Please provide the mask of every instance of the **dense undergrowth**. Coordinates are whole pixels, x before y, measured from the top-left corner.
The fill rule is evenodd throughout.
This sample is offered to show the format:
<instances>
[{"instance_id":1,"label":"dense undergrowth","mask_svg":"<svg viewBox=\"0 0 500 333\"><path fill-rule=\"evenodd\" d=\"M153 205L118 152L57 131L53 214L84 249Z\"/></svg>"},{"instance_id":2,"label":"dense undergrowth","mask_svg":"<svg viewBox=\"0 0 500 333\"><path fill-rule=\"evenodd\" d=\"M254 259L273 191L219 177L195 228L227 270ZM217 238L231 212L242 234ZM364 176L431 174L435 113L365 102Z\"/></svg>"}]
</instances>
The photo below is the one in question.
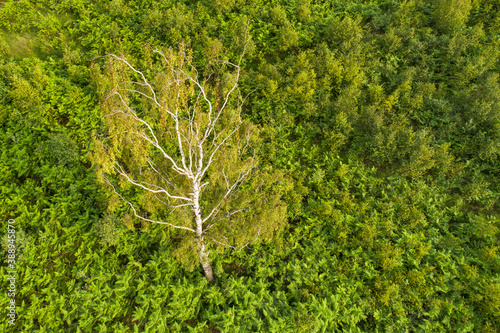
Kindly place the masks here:
<instances>
[{"instance_id":1,"label":"dense undergrowth","mask_svg":"<svg viewBox=\"0 0 500 333\"><path fill-rule=\"evenodd\" d=\"M2 314L1 331L46 332L500 332L500 195L500 2L492 0L267 1L220 0L216 1L20 1L0 1L0 146L0 218L5 231L8 218L17 220L17 322L12 328ZM218 47L227 59L238 57L247 24L252 38L244 60L240 89L245 93L256 89L246 104L244 116L262 128L261 163L283 171L295 184L286 197L289 225L271 242L236 251L212 252L216 284L207 284L201 269L180 262L177 246L179 234L159 225L146 225L128 217L125 207L99 184L89 156L92 133L101 129L98 93L91 68L99 55L121 52L137 63L147 63L150 44L170 46L185 42L192 48L197 66L203 68L207 53ZM4 310L10 299L2 292L0 304ZM6 258L6 240L4 236L1 257ZM1 280L2 290L7 290L7 280Z\"/></svg>"}]
</instances>

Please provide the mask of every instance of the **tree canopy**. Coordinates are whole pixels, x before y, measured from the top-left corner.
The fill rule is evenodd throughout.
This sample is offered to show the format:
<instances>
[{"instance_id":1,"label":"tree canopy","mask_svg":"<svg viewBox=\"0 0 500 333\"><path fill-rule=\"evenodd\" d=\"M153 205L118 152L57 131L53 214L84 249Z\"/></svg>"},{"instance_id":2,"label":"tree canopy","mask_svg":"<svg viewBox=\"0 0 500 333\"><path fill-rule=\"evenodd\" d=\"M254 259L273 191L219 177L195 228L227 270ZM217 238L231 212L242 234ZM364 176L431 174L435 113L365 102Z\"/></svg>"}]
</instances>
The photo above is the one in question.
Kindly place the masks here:
<instances>
[{"instance_id":1,"label":"tree canopy","mask_svg":"<svg viewBox=\"0 0 500 333\"><path fill-rule=\"evenodd\" d=\"M257 169L254 145L258 144L256 129L248 122L242 123L241 112L246 97L239 95L238 82L240 77L242 54L237 64L217 59L212 60L213 72L201 74L193 65L190 52L181 46L179 51L155 49L151 52L159 55L160 66L147 70L156 74L150 81L144 72L137 69L124 58L113 54L108 56L107 70L98 78L99 90L103 92L103 117L106 121L105 133L96 135L93 158L98 164L98 174L129 207L133 216L147 222L157 223L190 233L180 246L197 252L208 280L214 279L207 248L209 244L241 249L260 238L267 239L284 226L286 206L280 199L280 173ZM131 188L139 192L136 204L118 188L126 191ZM114 185L108 174L117 175L119 183ZM234 73L229 72L223 67L233 67Z\"/></svg>"}]
</instances>

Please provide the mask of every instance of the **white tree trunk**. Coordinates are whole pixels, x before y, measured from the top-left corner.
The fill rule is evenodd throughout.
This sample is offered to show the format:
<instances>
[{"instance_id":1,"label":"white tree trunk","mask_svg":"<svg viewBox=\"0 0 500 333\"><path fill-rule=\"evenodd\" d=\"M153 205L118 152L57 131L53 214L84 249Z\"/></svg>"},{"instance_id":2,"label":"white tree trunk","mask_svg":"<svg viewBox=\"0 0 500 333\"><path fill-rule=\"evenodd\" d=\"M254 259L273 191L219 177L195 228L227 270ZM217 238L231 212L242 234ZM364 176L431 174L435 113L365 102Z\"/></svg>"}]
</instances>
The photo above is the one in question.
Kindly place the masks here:
<instances>
[{"instance_id":1,"label":"white tree trunk","mask_svg":"<svg viewBox=\"0 0 500 333\"><path fill-rule=\"evenodd\" d=\"M201 208L199 204L199 197L201 189L199 182L195 180L193 183L193 199L192 197L193 204L192 208L195 216L196 230L196 234L198 243L198 247L200 262L203 268L206 277L209 282L213 282L214 280L212 268L210 264L209 257L209 253L206 249L204 241L203 232L203 220L202 215Z\"/></svg>"},{"instance_id":2,"label":"white tree trunk","mask_svg":"<svg viewBox=\"0 0 500 333\"><path fill-rule=\"evenodd\" d=\"M202 237L199 241L200 243L199 252L200 262L204 270L205 275L206 279L210 282L214 282L214 278L212 268L208 257L209 253L206 251L204 241Z\"/></svg>"}]
</instances>

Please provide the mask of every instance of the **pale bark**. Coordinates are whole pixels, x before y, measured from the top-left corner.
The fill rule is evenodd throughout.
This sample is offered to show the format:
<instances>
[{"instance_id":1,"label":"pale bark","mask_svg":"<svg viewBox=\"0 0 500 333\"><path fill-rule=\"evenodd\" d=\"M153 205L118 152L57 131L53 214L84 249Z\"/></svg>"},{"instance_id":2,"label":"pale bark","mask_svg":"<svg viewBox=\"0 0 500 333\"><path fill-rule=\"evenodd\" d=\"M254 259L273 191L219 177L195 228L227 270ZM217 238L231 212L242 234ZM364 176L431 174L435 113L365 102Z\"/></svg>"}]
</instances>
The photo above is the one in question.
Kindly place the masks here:
<instances>
[{"instance_id":1,"label":"pale bark","mask_svg":"<svg viewBox=\"0 0 500 333\"><path fill-rule=\"evenodd\" d=\"M206 250L204 242L203 237L199 240L200 245L199 250L199 254L200 262L204 270L205 275L206 279L210 282L214 282L214 278L212 268L209 259L209 252Z\"/></svg>"}]
</instances>

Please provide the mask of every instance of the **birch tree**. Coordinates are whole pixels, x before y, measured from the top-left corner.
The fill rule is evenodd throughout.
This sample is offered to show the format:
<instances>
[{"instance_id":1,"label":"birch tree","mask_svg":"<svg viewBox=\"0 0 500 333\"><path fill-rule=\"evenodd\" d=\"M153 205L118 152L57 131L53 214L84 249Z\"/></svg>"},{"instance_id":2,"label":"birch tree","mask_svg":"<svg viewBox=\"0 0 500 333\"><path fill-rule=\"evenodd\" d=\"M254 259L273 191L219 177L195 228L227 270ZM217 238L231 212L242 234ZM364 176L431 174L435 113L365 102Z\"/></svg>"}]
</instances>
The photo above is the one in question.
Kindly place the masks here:
<instances>
[{"instance_id":1,"label":"birch tree","mask_svg":"<svg viewBox=\"0 0 500 333\"><path fill-rule=\"evenodd\" d=\"M95 149L93 155L103 181L124 202L135 217L145 222L155 223L179 230L187 235L187 246L195 249L206 277L211 282L214 278L209 257L210 249L221 247L240 249L255 241L269 238L284 225L286 208L280 197L286 185L281 174L268 168L259 168L255 147L258 143L258 131L255 126L242 120L242 110L246 100L238 88L244 51L237 62L223 61L214 56L202 73L193 65L191 52L181 45L180 50L152 48L148 70L143 70L121 55L108 54L105 68L98 81L102 92L102 110L106 132L95 136Z\"/></svg>"}]
</instances>

